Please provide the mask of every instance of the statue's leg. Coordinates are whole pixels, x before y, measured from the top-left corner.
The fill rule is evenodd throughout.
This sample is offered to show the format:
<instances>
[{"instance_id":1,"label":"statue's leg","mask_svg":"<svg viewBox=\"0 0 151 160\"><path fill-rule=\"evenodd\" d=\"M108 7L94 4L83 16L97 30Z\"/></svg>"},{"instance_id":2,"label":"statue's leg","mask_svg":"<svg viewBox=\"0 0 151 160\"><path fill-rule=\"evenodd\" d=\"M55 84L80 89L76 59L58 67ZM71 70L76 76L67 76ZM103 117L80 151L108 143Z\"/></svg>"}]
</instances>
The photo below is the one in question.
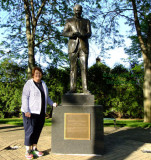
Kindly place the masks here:
<instances>
[{"instance_id":1,"label":"statue's leg","mask_svg":"<svg viewBox=\"0 0 151 160\"><path fill-rule=\"evenodd\" d=\"M72 93L76 92L76 88L77 74L77 53L71 53L69 54L70 64L70 91L68 91Z\"/></svg>"},{"instance_id":2,"label":"statue's leg","mask_svg":"<svg viewBox=\"0 0 151 160\"><path fill-rule=\"evenodd\" d=\"M89 91L87 89L87 66L88 62L87 64L88 58L88 54L85 54L82 50L79 55L80 63L81 74L82 82L83 93L89 93Z\"/></svg>"}]
</instances>

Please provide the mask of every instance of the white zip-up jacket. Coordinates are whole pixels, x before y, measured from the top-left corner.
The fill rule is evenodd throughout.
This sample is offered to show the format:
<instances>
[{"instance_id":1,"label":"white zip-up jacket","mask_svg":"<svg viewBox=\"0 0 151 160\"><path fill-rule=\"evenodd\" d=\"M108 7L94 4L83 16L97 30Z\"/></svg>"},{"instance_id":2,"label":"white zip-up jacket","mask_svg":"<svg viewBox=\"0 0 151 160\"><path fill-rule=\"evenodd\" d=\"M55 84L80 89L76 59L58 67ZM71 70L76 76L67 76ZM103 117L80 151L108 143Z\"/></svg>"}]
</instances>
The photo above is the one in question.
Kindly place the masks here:
<instances>
[{"instance_id":1,"label":"white zip-up jacket","mask_svg":"<svg viewBox=\"0 0 151 160\"><path fill-rule=\"evenodd\" d=\"M22 102L21 111L25 113L28 112L36 114L40 114L41 110L41 93L40 91L35 84L33 80L34 79L31 79L27 81L24 86L22 94ZM46 113L47 105L48 104L50 105L53 106L53 102L50 98L48 94L48 89L44 81L42 81L42 85L44 90L45 96L45 111Z\"/></svg>"}]
</instances>

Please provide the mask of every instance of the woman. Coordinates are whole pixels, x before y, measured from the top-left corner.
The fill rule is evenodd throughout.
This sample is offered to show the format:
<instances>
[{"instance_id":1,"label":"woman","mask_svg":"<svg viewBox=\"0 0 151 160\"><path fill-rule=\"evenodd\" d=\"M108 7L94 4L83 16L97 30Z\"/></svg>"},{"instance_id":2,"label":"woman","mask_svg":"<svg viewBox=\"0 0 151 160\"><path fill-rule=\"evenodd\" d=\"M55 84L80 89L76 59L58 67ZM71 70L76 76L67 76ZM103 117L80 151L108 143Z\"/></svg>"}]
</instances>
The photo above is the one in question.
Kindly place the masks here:
<instances>
[{"instance_id":1,"label":"woman","mask_svg":"<svg viewBox=\"0 0 151 160\"><path fill-rule=\"evenodd\" d=\"M38 140L44 124L45 120L45 116L47 105L47 103L52 106L55 107L58 105L55 103L49 98L48 93L48 89L45 83L41 80L42 76L42 72L41 68L37 67L34 67L32 71L32 79L28 80L24 86L22 96L22 105L21 110L23 114L23 119L25 134L25 140L26 152L25 156L27 159L31 159L35 156L42 156L43 154L42 152L38 151L37 146Z\"/></svg>"}]
</instances>

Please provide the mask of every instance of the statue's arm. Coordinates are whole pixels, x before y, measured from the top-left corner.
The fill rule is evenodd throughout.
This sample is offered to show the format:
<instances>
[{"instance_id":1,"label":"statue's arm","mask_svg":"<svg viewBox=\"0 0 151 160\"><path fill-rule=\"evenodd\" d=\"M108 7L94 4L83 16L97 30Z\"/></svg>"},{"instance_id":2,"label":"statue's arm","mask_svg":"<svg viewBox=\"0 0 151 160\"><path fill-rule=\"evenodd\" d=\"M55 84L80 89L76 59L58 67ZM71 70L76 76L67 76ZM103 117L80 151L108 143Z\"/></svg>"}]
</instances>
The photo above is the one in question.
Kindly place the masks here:
<instances>
[{"instance_id":1,"label":"statue's arm","mask_svg":"<svg viewBox=\"0 0 151 160\"><path fill-rule=\"evenodd\" d=\"M91 24L89 20L87 22L87 32L86 37L89 38L90 38L92 33L91 30Z\"/></svg>"},{"instance_id":2,"label":"statue's arm","mask_svg":"<svg viewBox=\"0 0 151 160\"><path fill-rule=\"evenodd\" d=\"M62 33L62 34L64 37L68 37L72 38L73 36L73 31L71 29L70 24L67 20L66 23L64 27L64 29Z\"/></svg>"},{"instance_id":3,"label":"statue's arm","mask_svg":"<svg viewBox=\"0 0 151 160\"><path fill-rule=\"evenodd\" d=\"M91 32L91 25L89 20L87 19L85 24L86 26L86 32L83 32L83 34L80 34L79 39L80 37L85 39L86 37L86 39L90 38L92 33Z\"/></svg>"}]
</instances>

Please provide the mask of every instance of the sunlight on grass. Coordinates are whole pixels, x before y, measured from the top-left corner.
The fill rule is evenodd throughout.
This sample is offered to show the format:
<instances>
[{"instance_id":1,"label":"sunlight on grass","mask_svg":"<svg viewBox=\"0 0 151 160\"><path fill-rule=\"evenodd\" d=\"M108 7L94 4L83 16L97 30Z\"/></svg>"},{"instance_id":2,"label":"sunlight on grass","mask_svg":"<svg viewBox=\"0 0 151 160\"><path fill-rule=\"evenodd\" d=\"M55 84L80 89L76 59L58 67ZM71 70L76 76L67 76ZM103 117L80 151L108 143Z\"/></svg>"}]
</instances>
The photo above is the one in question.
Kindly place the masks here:
<instances>
[{"instance_id":1,"label":"sunlight on grass","mask_svg":"<svg viewBox=\"0 0 151 160\"><path fill-rule=\"evenodd\" d=\"M141 127L142 128L151 127L151 123L144 123L143 120L132 120L129 119L125 120L116 120L116 127ZM104 126L106 127L110 126L114 126L114 124L113 120L104 120Z\"/></svg>"},{"instance_id":2,"label":"sunlight on grass","mask_svg":"<svg viewBox=\"0 0 151 160\"><path fill-rule=\"evenodd\" d=\"M136 127L147 128L151 127L151 123L144 123L143 120L129 120L131 119L124 120L120 119L122 120L117 120L116 123L116 127ZM5 119L0 119L0 124L8 124L12 125L23 126L23 119L21 118L3 118ZM114 126L114 121L112 120L104 120L104 127L107 127ZM51 126L52 124L52 118L48 118L48 120L46 117L45 122L45 126Z\"/></svg>"},{"instance_id":3,"label":"sunlight on grass","mask_svg":"<svg viewBox=\"0 0 151 160\"><path fill-rule=\"evenodd\" d=\"M12 125L23 126L23 119L21 118L3 118L5 119L0 119L0 124L8 124ZM51 126L52 124L51 120L52 121L51 117L50 119L45 119L45 126Z\"/></svg>"}]
</instances>

